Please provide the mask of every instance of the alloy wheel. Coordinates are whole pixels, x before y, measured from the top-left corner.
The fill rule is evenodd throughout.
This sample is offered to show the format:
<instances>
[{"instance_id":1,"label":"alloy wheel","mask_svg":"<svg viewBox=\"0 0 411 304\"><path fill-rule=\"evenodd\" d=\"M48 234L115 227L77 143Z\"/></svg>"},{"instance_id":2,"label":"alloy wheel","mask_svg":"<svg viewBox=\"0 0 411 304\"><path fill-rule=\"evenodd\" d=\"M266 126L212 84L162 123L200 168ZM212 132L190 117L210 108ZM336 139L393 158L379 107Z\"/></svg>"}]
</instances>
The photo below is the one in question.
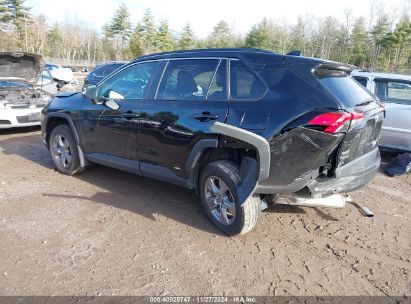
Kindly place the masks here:
<instances>
[{"instance_id":1,"label":"alloy wheel","mask_svg":"<svg viewBox=\"0 0 411 304\"><path fill-rule=\"evenodd\" d=\"M56 134L53 139L52 144L52 153L55 160L59 165L65 169L66 169L71 165L72 159L72 153L69 141L68 140L64 135L60 134Z\"/></svg>"},{"instance_id":2,"label":"alloy wheel","mask_svg":"<svg viewBox=\"0 0 411 304\"><path fill-rule=\"evenodd\" d=\"M230 190L226 184L223 180L215 176L211 176L205 180L205 198L209 209L214 218L220 223L225 225L229 225L233 223L235 219L236 209L233 196Z\"/></svg>"}]
</instances>

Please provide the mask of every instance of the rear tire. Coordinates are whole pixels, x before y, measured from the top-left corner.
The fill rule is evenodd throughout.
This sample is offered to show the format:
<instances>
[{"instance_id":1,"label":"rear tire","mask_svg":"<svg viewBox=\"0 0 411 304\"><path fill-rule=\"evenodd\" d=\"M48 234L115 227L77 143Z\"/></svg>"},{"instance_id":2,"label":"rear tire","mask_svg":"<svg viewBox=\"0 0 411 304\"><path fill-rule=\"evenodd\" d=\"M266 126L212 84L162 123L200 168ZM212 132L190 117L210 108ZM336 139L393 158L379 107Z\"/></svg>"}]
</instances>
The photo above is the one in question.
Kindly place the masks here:
<instances>
[{"instance_id":1,"label":"rear tire","mask_svg":"<svg viewBox=\"0 0 411 304\"><path fill-rule=\"evenodd\" d=\"M66 125L57 125L51 132L49 142L49 150L53 161L58 171L64 174L69 175L73 175L78 173L82 171L80 164L79 154L76 141L70 128Z\"/></svg>"},{"instance_id":2,"label":"rear tire","mask_svg":"<svg viewBox=\"0 0 411 304\"><path fill-rule=\"evenodd\" d=\"M237 188L241 181L239 169L238 165L230 161L220 160L208 164L202 171L200 178L200 185L199 185L202 204L205 211L210 221L221 231L229 236L243 234L247 233L255 227L261 212L261 199L257 196L251 196L240 206L237 195Z\"/></svg>"}]
</instances>

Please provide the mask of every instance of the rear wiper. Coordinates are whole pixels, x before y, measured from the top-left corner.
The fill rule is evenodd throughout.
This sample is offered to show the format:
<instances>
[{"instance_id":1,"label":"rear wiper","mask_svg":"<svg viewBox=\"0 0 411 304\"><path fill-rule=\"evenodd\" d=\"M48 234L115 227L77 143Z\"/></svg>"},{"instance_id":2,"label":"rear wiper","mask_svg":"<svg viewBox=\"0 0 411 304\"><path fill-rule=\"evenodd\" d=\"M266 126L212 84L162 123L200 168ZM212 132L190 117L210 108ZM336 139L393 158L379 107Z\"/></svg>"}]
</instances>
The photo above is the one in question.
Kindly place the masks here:
<instances>
[{"instance_id":1,"label":"rear wiper","mask_svg":"<svg viewBox=\"0 0 411 304\"><path fill-rule=\"evenodd\" d=\"M355 105L358 106L364 106L369 104L373 102L374 100L375 99L370 99L372 100L365 101L361 103Z\"/></svg>"}]
</instances>

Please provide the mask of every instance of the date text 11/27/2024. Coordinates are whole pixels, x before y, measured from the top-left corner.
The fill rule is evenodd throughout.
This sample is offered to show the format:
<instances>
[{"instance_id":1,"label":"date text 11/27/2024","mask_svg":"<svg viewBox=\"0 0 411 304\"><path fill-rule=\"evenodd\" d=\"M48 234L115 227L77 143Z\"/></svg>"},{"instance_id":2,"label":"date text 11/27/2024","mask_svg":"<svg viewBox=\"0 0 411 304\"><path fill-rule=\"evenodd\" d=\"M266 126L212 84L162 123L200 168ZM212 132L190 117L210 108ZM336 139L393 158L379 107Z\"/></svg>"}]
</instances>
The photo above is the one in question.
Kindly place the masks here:
<instances>
[{"instance_id":1,"label":"date text 11/27/2024","mask_svg":"<svg viewBox=\"0 0 411 304\"><path fill-rule=\"evenodd\" d=\"M149 302L152 303L256 303L256 299L254 297L240 296L234 296L230 297L224 296L197 296L193 297L189 296L158 296L154 297L150 297Z\"/></svg>"}]
</instances>

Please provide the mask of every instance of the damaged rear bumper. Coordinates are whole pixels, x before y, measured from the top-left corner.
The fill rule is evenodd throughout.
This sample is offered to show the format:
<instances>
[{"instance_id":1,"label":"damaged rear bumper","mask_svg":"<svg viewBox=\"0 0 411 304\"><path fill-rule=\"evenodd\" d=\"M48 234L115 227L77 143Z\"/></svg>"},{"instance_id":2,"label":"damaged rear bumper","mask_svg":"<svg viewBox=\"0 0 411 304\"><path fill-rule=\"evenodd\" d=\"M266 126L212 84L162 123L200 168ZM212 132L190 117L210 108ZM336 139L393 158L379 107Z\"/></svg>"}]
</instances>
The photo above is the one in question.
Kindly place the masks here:
<instances>
[{"instance_id":1,"label":"damaged rear bumper","mask_svg":"<svg viewBox=\"0 0 411 304\"><path fill-rule=\"evenodd\" d=\"M381 158L379 149L375 148L370 152L352 161L347 164L336 169L336 177L332 178L318 178L307 185L313 197L321 197L337 193L353 191L362 187L371 180L379 169Z\"/></svg>"}]
</instances>

